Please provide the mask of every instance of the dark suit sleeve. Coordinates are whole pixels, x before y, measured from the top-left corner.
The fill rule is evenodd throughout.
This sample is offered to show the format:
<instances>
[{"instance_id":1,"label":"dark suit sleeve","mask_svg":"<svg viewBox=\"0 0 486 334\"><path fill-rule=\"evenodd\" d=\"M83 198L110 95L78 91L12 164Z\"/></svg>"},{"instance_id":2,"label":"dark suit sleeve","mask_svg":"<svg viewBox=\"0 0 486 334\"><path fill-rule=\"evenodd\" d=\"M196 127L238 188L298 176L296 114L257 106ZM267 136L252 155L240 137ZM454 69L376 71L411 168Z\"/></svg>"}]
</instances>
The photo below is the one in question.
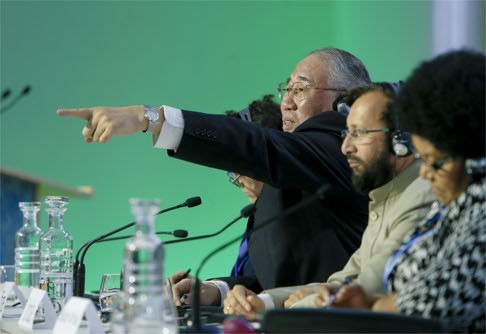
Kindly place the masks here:
<instances>
[{"instance_id":1,"label":"dark suit sleeve","mask_svg":"<svg viewBox=\"0 0 486 334\"><path fill-rule=\"evenodd\" d=\"M325 183L351 189L349 169L340 149L341 139L337 134L339 130L327 131L307 126L306 130L298 131L291 134L271 129L264 128L257 124L246 122L226 116L205 114L187 111L182 111L185 122L184 134L177 151L169 151L169 155L179 159L219 169L236 172L263 182L278 188L285 187L295 187L313 192L321 185ZM326 115L322 117L334 117Z\"/></svg>"},{"instance_id":2,"label":"dark suit sleeve","mask_svg":"<svg viewBox=\"0 0 486 334\"><path fill-rule=\"evenodd\" d=\"M242 285L256 293L260 293L263 290L256 276L252 275L253 276L238 276L224 277L214 278L208 279L220 280L226 282L232 289L235 285L239 284Z\"/></svg>"}]
</instances>

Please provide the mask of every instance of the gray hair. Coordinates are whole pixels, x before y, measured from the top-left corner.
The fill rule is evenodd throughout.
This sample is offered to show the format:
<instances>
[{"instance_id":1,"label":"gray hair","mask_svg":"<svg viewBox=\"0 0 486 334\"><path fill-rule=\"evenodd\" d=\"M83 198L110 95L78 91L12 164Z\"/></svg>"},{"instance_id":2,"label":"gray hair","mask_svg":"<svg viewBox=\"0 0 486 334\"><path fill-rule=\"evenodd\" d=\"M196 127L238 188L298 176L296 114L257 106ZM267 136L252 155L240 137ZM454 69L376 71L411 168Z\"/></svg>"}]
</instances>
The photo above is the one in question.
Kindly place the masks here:
<instances>
[{"instance_id":1,"label":"gray hair","mask_svg":"<svg viewBox=\"0 0 486 334\"><path fill-rule=\"evenodd\" d=\"M323 57L327 64L328 70L328 85L334 88L344 89L348 90L355 87L367 85L371 83L371 79L367 70L363 63L356 57L348 52L337 48L329 47L319 49L312 52L309 55L317 54Z\"/></svg>"}]
</instances>

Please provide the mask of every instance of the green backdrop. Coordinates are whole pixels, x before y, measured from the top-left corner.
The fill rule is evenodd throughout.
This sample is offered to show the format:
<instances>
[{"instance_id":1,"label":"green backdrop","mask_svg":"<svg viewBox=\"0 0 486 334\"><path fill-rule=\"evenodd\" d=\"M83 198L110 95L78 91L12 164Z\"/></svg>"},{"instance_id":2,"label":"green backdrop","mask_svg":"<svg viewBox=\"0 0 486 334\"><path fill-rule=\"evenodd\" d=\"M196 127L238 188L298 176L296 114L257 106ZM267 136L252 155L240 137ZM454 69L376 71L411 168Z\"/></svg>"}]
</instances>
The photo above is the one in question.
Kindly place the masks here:
<instances>
[{"instance_id":1,"label":"green backdrop","mask_svg":"<svg viewBox=\"0 0 486 334\"><path fill-rule=\"evenodd\" d=\"M1 6L1 87L18 91L26 84L32 84L32 93L1 117L1 165L70 185L92 185L96 194L90 199L72 199L65 217L66 230L73 235L76 249L86 240L132 220L127 200L133 197L160 198L164 207L176 204L191 196L201 195L203 206L169 213L156 219L158 230L187 229L192 236L216 230L232 219L247 202L243 194L228 182L224 172L194 165L169 158L166 152L152 148L150 136L145 134L115 138L108 144L85 144L81 136L82 122L74 119L61 119L54 113L57 108L84 107L100 105L163 104L212 113L222 113L228 109L240 109L263 94L275 92L276 85L287 77L297 62L312 50L325 46L335 46L353 52L367 65L373 80L403 80L418 62L430 56L430 3L423 1L358 1L286 2L187 1L169 2L2 1ZM228 238L242 233L245 224L241 223L217 238L166 247L166 271L195 268L205 254ZM94 246L87 258L87 289L97 289L102 274L120 271L124 241ZM237 252L236 245L211 260L203 272L203 277L227 275ZM42 214L42 227L46 227L47 213ZM2 235L1 239L14 237Z\"/></svg>"}]
</instances>

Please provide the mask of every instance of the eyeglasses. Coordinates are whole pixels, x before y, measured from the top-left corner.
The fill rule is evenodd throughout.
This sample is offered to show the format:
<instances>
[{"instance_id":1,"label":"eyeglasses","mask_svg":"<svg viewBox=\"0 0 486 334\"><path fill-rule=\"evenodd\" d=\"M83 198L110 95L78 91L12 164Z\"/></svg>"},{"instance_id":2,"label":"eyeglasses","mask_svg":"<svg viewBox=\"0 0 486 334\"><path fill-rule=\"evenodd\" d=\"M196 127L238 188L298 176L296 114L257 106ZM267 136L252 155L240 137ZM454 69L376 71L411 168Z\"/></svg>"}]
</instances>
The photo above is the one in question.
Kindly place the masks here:
<instances>
[{"instance_id":1,"label":"eyeglasses","mask_svg":"<svg viewBox=\"0 0 486 334\"><path fill-rule=\"evenodd\" d=\"M347 89L333 88L327 88L315 87L305 84L301 82L294 82L293 84L283 83L285 82L279 84L277 89L279 96L281 100L288 94L292 94L294 100L299 101L309 98L311 94L311 90L335 91L340 92L345 92Z\"/></svg>"},{"instance_id":2,"label":"eyeglasses","mask_svg":"<svg viewBox=\"0 0 486 334\"><path fill-rule=\"evenodd\" d=\"M351 136L351 139L354 144L364 144L369 143L373 141L373 138L365 135L369 133L386 133L390 131L390 129L388 128L382 128L380 129L358 129L350 131L346 129L341 131L341 136L344 140L348 135Z\"/></svg>"},{"instance_id":3,"label":"eyeglasses","mask_svg":"<svg viewBox=\"0 0 486 334\"><path fill-rule=\"evenodd\" d=\"M444 164L452 160L452 158L450 157L446 157L444 158L431 163L427 162L425 162L420 154L421 153L415 153L414 156L416 159L420 159L425 166L426 166L434 172L437 172L443 168Z\"/></svg>"},{"instance_id":4,"label":"eyeglasses","mask_svg":"<svg viewBox=\"0 0 486 334\"><path fill-rule=\"evenodd\" d=\"M241 187L239 183L237 183L238 179L242 176L239 174L237 174L233 172L227 172L227 175L229 179L229 183L230 182L236 186L239 187Z\"/></svg>"}]
</instances>

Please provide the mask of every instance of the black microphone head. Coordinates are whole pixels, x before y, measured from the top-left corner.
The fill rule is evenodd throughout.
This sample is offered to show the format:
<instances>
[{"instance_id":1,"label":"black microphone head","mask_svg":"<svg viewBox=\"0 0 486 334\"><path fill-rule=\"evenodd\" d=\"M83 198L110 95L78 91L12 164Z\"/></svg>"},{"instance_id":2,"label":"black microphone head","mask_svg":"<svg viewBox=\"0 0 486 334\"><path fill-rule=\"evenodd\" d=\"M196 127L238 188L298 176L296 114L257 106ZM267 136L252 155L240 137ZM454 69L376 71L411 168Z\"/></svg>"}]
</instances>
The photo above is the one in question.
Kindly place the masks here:
<instances>
[{"instance_id":1,"label":"black microphone head","mask_svg":"<svg viewBox=\"0 0 486 334\"><path fill-rule=\"evenodd\" d=\"M24 87L21 93L21 95L25 95L29 94L31 90L31 86L29 85L28 85Z\"/></svg>"},{"instance_id":2,"label":"black microphone head","mask_svg":"<svg viewBox=\"0 0 486 334\"><path fill-rule=\"evenodd\" d=\"M2 92L1 97L2 100L10 96L11 95L11 91L10 89L6 89Z\"/></svg>"},{"instance_id":3,"label":"black microphone head","mask_svg":"<svg viewBox=\"0 0 486 334\"><path fill-rule=\"evenodd\" d=\"M186 238L188 235L188 231L186 230L177 229L172 232L173 236L177 237L178 238Z\"/></svg>"},{"instance_id":4,"label":"black microphone head","mask_svg":"<svg viewBox=\"0 0 486 334\"><path fill-rule=\"evenodd\" d=\"M186 200L185 202L185 206L189 208L197 206L201 204L202 202L201 198L198 195L197 197L193 197Z\"/></svg>"},{"instance_id":5,"label":"black microphone head","mask_svg":"<svg viewBox=\"0 0 486 334\"><path fill-rule=\"evenodd\" d=\"M246 218L254 214L256 210L256 208L254 204L251 204L245 207L241 210L241 216L245 218Z\"/></svg>"}]
</instances>

